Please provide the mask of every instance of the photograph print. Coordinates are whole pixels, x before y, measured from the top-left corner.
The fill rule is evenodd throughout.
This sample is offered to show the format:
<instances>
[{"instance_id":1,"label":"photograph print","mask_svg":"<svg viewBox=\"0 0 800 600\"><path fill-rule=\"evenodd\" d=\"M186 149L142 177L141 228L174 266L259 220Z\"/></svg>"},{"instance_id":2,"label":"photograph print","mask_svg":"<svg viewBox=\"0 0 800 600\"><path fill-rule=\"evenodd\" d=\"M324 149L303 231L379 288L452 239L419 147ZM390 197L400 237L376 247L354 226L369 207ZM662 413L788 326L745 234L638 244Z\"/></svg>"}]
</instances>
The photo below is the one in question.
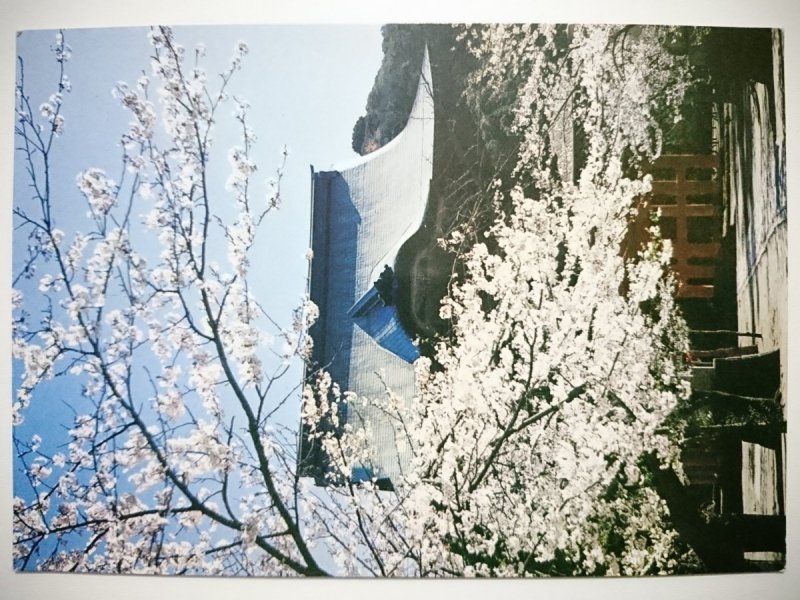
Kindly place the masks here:
<instances>
[{"instance_id":1,"label":"photograph print","mask_svg":"<svg viewBox=\"0 0 800 600\"><path fill-rule=\"evenodd\" d=\"M152 27L20 31L17 36L12 256L13 562L16 571L225 576L472 577L648 576L781 571L786 563L787 216L783 36L781 29L561 24L391 24Z\"/></svg>"}]
</instances>

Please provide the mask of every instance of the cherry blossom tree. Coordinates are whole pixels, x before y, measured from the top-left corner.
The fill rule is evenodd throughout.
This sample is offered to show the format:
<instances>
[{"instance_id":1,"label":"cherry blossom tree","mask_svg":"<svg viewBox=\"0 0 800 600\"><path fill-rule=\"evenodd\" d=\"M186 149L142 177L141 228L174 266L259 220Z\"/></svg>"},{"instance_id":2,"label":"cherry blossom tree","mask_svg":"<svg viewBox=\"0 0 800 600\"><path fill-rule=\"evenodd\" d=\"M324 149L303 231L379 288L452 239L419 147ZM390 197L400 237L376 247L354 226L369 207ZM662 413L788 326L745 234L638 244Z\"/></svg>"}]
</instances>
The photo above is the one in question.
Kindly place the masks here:
<instances>
[{"instance_id":1,"label":"cherry blossom tree","mask_svg":"<svg viewBox=\"0 0 800 600\"><path fill-rule=\"evenodd\" d=\"M21 569L137 573L413 575L645 574L674 571L681 554L664 504L649 486L639 459L646 455L674 464L677 451L664 429L665 419L689 390L682 357L687 333L673 303L669 243L657 237L629 258L621 251L629 217L650 183L630 166L660 153L659 123L652 117L652 105L676 115L687 65L663 50L663 30L610 27L573 28L566 47L553 27L498 26L464 30L481 68L473 82L486 93L514 97L509 112L519 142L511 181L497 181L486 198L503 207L494 226L463 255L464 272L442 304L442 317L452 322L452 335L437 345L435 356L417 361L418 398L356 398L319 371L302 390L302 422L330 457L332 486L317 488L297 474L297 423L282 423L277 414L287 402L300 403L300 391L276 392L291 360L304 360L311 345L305 331L317 316L313 303L302 301L285 326L254 298L250 261L260 227L279 208L281 166L268 193L257 195L247 104L228 91L248 49L242 42L215 87L202 68L203 48L188 52L165 27L151 29L152 73L114 91L133 121L122 137L123 171L117 181L97 167L82 171L76 181L87 216L85 232L60 230L57 207L73 201L73 193L53 184L51 172L65 124L69 47L60 33L54 47L59 76L53 97L40 104L26 94L24 64L19 65L16 130L34 201L15 208L16 236L28 236L28 250L15 281L34 280L41 295L32 298L15 291L13 358L22 366L15 403L18 490L14 505L15 565ZM341 404L380 406L414 456L390 492L373 482L352 483L353 467L370 463L370 428L338 423ZM22 440L20 426L31 411L44 410L59 381L68 379L82 387L63 446L53 450L39 435ZM551 123L568 110L586 139L586 164L575 183L557 173ZM230 173L222 196L208 179L215 127L232 101L241 142L228 151ZM456 248L470 232L459 231L441 243ZM508 68L523 79L511 94Z\"/></svg>"},{"instance_id":2,"label":"cherry blossom tree","mask_svg":"<svg viewBox=\"0 0 800 600\"><path fill-rule=\"evenodd\" d=\"M639 164L660 154L660 125L649 109L654 102L672 119L676 118L689 65L664 50L666 30L652 28L636 31L612 27L572 27L567 40L559 39L557 27L484 26L465 33L483 69L473 75L480 105L493 95L508 96L512 80L516 99L508 108L519 143L511 182L494 182L500 215L492 228L462 256L465 272L442 305L441 317L452 322L453 336L439 343L433 361L422 358L417 363L419 395L410 406L388 391L386 399L348 398L322 378L318 397L305 417L316 422L320 410L335 422L339 402L378 404L396 424L396 437L410 446L413 457L404 477L394 483L401 501L394 533L387 534L393 565L413 556L415 573L445 575L655 574L674 571L680 562L690 561L669 523L667 506L649 484L642 456L677 468L677 449L664 424L668 416L689 395L688 372L681 359L688 347L686 328L674 304L669 241L660 239L654 226L650 243L642 249L625 249L626 231L642 196L649 191L649 178L633 178ZM554 124L563 113L580 129L586 145L586 161L576 182L561 177L555 167L558 146ZM318 432L342 477L369 458L369 431ZM457 251L469 232L456 232L444 244Z\"/></svg>"},{"instance_id":3,"label":"cherry blossom tree","mask_svg":"<svg viewBox=\"0 0 800 600\"><path fill-rule=\"evenodd\" d=\"M39 314L29 314L36 301L15 294L14 356L24 367L16 398L15 418L20 424L28 410L46 410L46 398L55 394L50 379L69 377L79 381L84 392L73 403L76 414L63 451L44 453L40 436L14 442L29 490L14 501L15 555L17 567L102 572L323 573L300 529L293 441L274 415L290 397L273 392L292 358L304 355L308 341L304 333L314 309L301 305L287 328L273 321L250 292L250 256L259 226L280 205L280 167L268 193L256 198L251 150L256 138L247 121L247 103L229 95L228 87L248 50L241 42L215 91L202 68L203 47L190 52L177 43L170 28L151 29L152 76L143 75L133 84L118 83L114 94L133 119L122 138L124 172L118 183L97 167L81 172L76 182L87 209L86 233L59 230L58 210L74 198L49 178L63 128L69 47L60 33L53 50L61 73L56 94L37 108L26 92L22 61L17 94L17 134L32 183L34 202L15 209L19 235L29 235L29 255L19 278L35 278L46 301ZM222 199L207 178L216 123L232 100L241 143L228 151L230 172ZM271 329L284 342L272 364L263 359ZM225 204L236 207L228 219Z\"/></svg>"}]
</instances>

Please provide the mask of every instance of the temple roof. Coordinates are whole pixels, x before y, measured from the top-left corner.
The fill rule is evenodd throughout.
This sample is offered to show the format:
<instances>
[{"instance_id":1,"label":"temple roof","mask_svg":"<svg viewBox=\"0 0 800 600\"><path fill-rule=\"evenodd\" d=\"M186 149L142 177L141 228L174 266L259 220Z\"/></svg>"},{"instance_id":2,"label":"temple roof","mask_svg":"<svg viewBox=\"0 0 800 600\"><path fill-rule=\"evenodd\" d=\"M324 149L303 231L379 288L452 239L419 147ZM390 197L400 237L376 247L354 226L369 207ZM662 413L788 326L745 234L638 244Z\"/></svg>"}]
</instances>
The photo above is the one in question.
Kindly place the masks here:
<instances>
[{"instance_id":1,"label":"temple roof","mask_svg":"<svg viewBox=\"0 0 800 600\"><path fill-rule=\"evenodd\" d=\"M410 402L415 392L413 362L420 354L398 319L397 310L375 286L388 266L390 272L400 248L421 226L427 204L432 170L434 121L430 65L426 48L423 59L416 97L406 126L400 134L385 146L355 161L328 171L312 172L312 200L310 298L319 306L320 318L309 331L314 343L312 368L326 368L340 388L368 398L383 398L388 390ZM397 474L407 459L406 454L395 442L397 433L381 411L366 409L359 412L350 406L346 420L371 428L376 440L374 463L368 466L376 473Z\"/></svg>"}]
</instances>

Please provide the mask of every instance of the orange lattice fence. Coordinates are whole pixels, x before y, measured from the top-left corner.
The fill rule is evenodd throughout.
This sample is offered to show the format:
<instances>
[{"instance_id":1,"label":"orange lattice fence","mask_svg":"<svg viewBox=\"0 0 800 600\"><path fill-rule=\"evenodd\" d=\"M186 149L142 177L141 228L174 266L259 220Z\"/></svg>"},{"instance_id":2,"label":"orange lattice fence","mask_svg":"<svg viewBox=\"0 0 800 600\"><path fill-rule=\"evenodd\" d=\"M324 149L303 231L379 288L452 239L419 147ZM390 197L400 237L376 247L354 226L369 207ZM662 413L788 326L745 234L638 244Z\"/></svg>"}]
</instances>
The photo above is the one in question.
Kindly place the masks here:
<instances>
[{"instance_id":1,"label":"orange lattice fence","mask_svg":"<svg viewBox=\"0 0 800 600\"><path fill-rule=\"evenodd\" d=\"M638 217L632 222L627 242L626 254L637 251L648 238L647 229L650 225L653 213L660 210L659 226L663 237L672 240L673 248L672 266L679 283L677 298L713 298L716 272L721 253L721 227L720 192L717 174L719 158L715 155L666 155L658 158L649 170L653 178L652 193L643 200Z\"/></svg>"}]
</instances>

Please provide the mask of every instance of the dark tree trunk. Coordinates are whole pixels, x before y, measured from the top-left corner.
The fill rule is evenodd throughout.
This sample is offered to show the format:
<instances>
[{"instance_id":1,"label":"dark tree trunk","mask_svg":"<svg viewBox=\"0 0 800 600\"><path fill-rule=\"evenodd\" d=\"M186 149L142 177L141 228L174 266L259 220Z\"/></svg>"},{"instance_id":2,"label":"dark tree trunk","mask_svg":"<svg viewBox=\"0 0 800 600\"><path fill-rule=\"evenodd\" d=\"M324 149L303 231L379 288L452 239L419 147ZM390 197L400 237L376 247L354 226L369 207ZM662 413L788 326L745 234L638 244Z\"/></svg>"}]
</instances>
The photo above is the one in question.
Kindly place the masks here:
<instances>
[{"instance_id":1,"label":"dark tree trunk","mask_svg":"<svg viewBox=\"0 0 800 600\"><path fill-rule=\"evenodd\" d=\"M672 524L684 542L690 546L709 571L718 573L752 571L758 570L744 558L743 551L742 535L737 529L737 519L727 520L713 518L707 522L698 510L696 503L672 468L662 469L655 455L649 455L644 459L645 466L652 472L654 487L661 498L666 502L670 512Z\"/></svg>"}]
</instances>

